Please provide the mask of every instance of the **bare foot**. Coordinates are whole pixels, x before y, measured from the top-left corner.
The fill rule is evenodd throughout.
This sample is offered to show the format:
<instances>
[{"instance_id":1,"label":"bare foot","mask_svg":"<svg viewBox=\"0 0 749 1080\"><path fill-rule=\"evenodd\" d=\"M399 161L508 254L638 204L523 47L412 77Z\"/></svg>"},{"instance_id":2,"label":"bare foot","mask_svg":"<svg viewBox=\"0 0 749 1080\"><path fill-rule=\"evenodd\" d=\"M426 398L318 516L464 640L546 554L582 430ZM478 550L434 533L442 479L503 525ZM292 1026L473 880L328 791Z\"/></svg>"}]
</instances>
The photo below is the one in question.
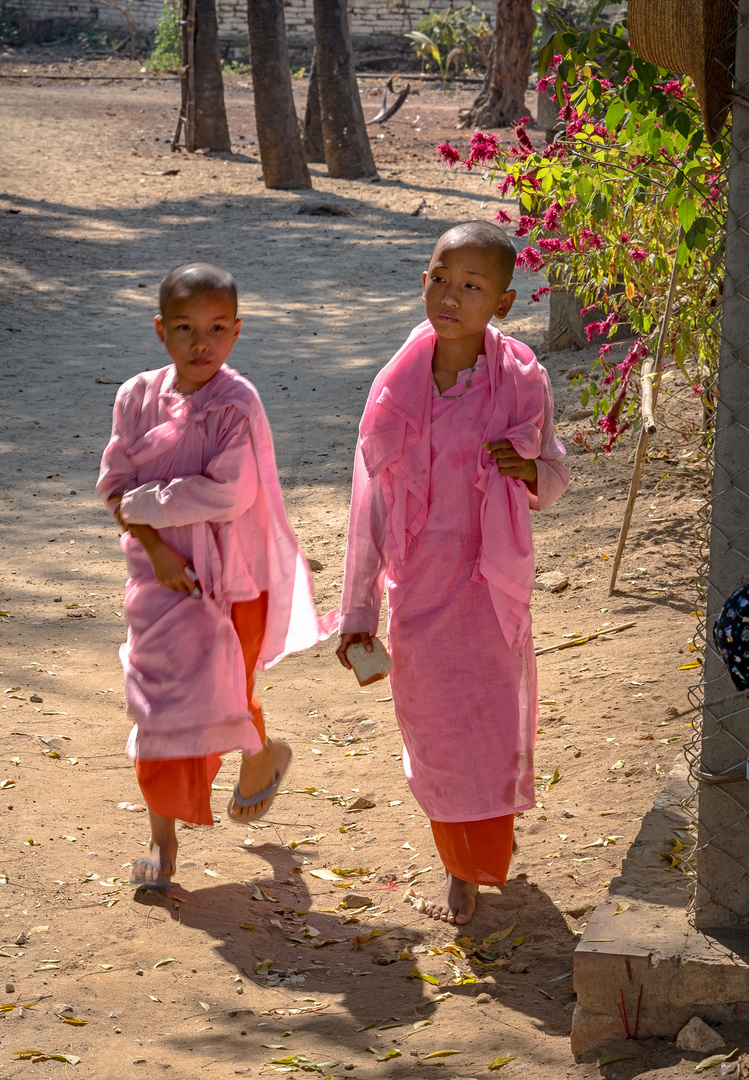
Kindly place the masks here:
<instances>
[{"instance_id":1,"label":"bare foot","mask_svg":"<svg viewBox=\"0 0 749 1080\"><path fill-rule=\"evenodd\" d=\"M133 861L130 884L146 888L159 889L167 889L176 870L176 859L178 847L174 820L157 815L149 811L151 822L151 839L149 852L150 856L138 858Z\"/></svg>"},{"instance_id":2,"label":"bare foot","mask_svg":"<svg viewBox=\"0 0 749 1080\"><path fill-rule=\"evenodd\" d=\"M461 925L468 923L475 913L476 901L479 890L478 884L464 881L447 872L446 888L435 903L427 903L426 914L434 919Z\"/></svg>"},{"instance_id":3,"label":"bare foot","mask_svg":"<svg viewBox=\"0 0 749 1080\"><path fill-rule=\"evenodd\" d=\"M238 783L239 794L246 799L268 788L282 778L288 767L292 756L291 748L282 740L266 739L263 749L252 756L243 752ZM227 808L228 817L240 823L249 823L261 817L270 807L275 795L275 791L254 805L243 808L237 804L232 795Z\"/></svg>"}]
</instances>

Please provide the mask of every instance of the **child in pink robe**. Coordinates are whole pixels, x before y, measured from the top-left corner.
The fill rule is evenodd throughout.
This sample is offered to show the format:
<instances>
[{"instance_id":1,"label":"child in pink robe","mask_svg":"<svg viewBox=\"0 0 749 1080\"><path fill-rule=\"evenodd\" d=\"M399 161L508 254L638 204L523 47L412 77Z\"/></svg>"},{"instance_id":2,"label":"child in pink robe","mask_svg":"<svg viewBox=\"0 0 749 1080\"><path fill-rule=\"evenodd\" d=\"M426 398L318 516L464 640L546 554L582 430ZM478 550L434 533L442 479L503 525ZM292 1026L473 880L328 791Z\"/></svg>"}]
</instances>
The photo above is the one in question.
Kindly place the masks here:
<instances>
[{"instance_id":1,"label":"child in pink robe","mask_svg":"<svg viewBox=\"0 0 749 1080\"><path fill-rule=\"evenodd\" d=\"M223 752L243 750L241 773L227 812L232 821L253 821L267 811L292 755L284 741L266 739L259 702L253 695L253 670L273 665L289 653L309 647L331 634L337 616L317 617L307 563L286 518L275 462L270 430L258 394L250 382L225 365L240 330L235 283L228 273L207 264L187 264L168 273L161 285L156 331L174 363L130 378L117 393L111 439L104 453L97 489L125 531L121 540L130 572L125 599L129 638L121 650L129 714L135 722L127 744L151 817L151 857L134 861L132 883L144 888L168 889L176 864L175 818L211 825L210 790Z\"/></svg>"},{"instance_id":2,"label":"child in pink robe","mask_svg":"<svg viewBox=\"0 0 749 1080\"><path fill-rule=\"evenodd\" d=\"M545 509L565 490L569 477L553 427L553 406L548 377L526 345L502 335L489 321L506 317L517 294L510 287L516 252L505 232L489 222L474 221L450 230L438 242L423 282L427 318L375 379L362 420L356 458L341 610L339 658L347 668L346 649L356 640L369 644L378 624L384 586L388 589L388 646L394 663L390 676L395 712L404 740L403 764L412 792L429 817L448 880L443 896L427 910L436 919L465 924L473 915L479 884L504 885L512 853L514 813L534 806L533 753L537 724L537 686L529 607L535 575L529 509Z\"/></svg>"}]
</instances>

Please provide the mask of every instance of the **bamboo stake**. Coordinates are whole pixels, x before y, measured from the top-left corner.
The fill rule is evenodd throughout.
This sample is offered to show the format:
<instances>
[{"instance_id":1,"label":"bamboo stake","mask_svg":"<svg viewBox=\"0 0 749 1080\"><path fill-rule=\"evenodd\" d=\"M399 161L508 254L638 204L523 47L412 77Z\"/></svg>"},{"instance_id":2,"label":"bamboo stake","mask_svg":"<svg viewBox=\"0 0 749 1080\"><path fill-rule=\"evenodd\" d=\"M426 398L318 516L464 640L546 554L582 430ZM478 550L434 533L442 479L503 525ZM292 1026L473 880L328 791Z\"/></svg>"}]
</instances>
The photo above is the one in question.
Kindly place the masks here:
<instances>
[{"instance_id":1,"label":"bamboo stake","mask_svg":"<svg viewBox=\"0 0 749 1080\"><path fill-rule=\"evenodd\" d=\"M536 656L544 655L553 652L578 646L603 636L628 629L636 625L634 621L627 623L605 628L589 634L554 645L537 649L534 651Z\"/></svg>"},{"instance_id":2,"label":"bamboo stake","mask_svg":"<svg viewBox=\"0 0 749 1080\"><path fill-rule=\"evenodd\" d=\"M657 426L654 417L654 412L662 374L667 332L673 308L678 272L676 253L673 262L667 300L658 340L655 357L650 357L643 363L641 373L642 403L641 401L642 423L635 458L633 475L630 484L624 518L621 527L609 585L608 595L612 596L615 589L618 572L630 526L642 476L650 436L656 432ZM677 249L683 237L683 229L680 228Z\"/></svg>"}]
</instances>

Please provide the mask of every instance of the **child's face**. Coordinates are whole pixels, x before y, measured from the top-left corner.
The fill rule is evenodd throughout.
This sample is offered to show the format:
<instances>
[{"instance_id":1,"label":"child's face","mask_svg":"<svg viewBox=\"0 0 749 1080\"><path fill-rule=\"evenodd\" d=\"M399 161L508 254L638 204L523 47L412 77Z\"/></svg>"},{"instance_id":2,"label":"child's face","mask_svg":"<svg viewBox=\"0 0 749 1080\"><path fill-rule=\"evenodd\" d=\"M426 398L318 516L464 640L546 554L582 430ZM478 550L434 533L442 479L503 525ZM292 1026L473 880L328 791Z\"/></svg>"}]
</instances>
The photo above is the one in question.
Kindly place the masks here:
<instances>
[{"instance_id":1,"label":"child's face","mask_svg":"<svg viewBox=\"0 0 749 1080\"><path fill-rule=\"evenodd\" d=\"M439 242L433 253L428 271L423 274L423 297L427 317L440 338L456 341L476 337L484 332L492 317L505 318L511 308L516 296L516 291L508 288L509 282L497 264L496 254L489 250L473 245L448 240Z\"/></svg>"},{"instance_id":2,"label":"child's face","mask_svg":"<svg viewBox=\"0 0 749 1080\"><path fill-rule=\"evenodd\" d=\"M174 300L164 315L156 315L154 322L157 335L164 344L177 370L175 388L182 394L189 395L201 388L214 376L228 358L239 335L241 324L231 298L222 292L199 292Z\"/></svg>"}]
</instances>

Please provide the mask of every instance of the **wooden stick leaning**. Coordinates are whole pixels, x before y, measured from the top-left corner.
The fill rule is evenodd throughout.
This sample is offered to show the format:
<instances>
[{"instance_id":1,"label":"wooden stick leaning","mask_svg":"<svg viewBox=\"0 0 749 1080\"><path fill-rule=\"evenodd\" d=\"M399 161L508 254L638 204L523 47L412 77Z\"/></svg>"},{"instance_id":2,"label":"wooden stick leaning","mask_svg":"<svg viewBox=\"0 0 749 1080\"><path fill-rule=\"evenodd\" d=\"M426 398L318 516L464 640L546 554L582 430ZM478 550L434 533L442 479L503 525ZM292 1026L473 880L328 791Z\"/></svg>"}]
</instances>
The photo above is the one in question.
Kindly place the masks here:
<instances>
[{"instance_id":1,"label":"wooden stick leaning","mask_svg":"<svg viewBox=\"0 0 749 1080\"><path fill-rule=\"evenodd\" d=\"M592 633L551 646L539 648L534 650L536 656L542 655L561 650L570 648L581 645L587 642L609 634L625 630L634 626L636 622L632 621L627 623L605 628Z\"/></svg>"},{"instance_id":2,"label":"wooden stick leaning","mask_svg":"<svg viewBox=\"0 0 749 1080\"><path fill-rule=\"evenodd\" d=\"M642 423L636 451L633 475L630 484L624 518L621 527L610 580L608 596L613 595L620 564L627 538L641 479L650 436L656 432L657 426L654 417L654 412L662 374L667 332L672 313L678 274L677 258L675 253L672 269L666 305L658 339L655 357L648 357L643 363L641 371L641 400ZM679 230L678 244L683 239L683 230Z\"/></svg>"}]
</instances>

